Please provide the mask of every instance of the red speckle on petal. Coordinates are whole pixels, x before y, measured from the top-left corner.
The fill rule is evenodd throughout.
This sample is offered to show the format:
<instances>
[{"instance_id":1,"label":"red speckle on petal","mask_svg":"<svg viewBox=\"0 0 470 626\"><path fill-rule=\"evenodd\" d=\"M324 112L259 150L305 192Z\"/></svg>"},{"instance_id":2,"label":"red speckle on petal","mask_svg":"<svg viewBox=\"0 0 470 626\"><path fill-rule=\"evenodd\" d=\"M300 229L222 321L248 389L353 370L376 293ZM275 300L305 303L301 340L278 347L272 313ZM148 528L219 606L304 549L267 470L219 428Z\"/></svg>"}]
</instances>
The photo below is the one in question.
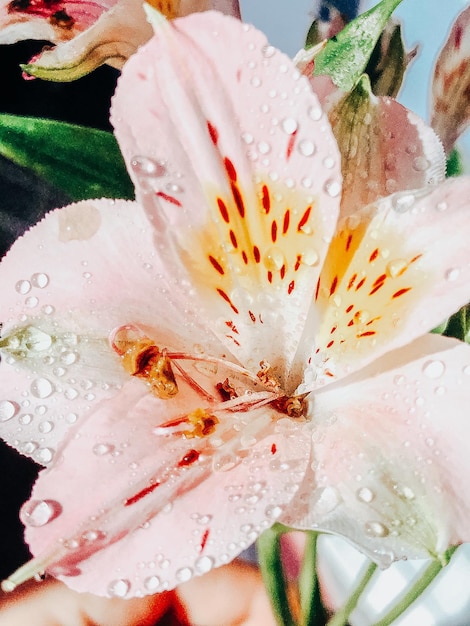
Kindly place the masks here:
<instances>
[{"instance_id":1,"label":"red speckle on petal","mask_svg":"<svg viewBox=\"0 0 470 626\"><path fill-rule=\"evenodd\" d=\"M284 235L286 234L289 228L290 218L290 211L288 208L284 214L283 227L282 231Z\"/></svg>"},{"instance_id":2,"label":"red speckle on petal","mask_svg":"<svg viewBox=\"0 0 470 626\"><path fill-rule=\"evenodd\" d=\"M410 288L403 288L399 290L392 295L392 298L397 298L403 295L409 291L411 290L411 286Z\"/></svg>"},{"instance_id":3,"label":"red speckle on petal","mask_svg":"<svg viewBox=\"0 0 470 626\"><path fill-rule=\"evenodd\" d=\"M268 187L265 185L263 185L262 190L262 204L264 209L267 215L269 213L271 205L270 196Z\"/></svg>"},{"instance_id":4,"label":"red speckle on petal","mask_svg":"<svg viewBox=\"0 0 470 626\"><path fill-rule=\"evenodd\" d=\"M233 311L237 314L239 314L239 310L234 306L230 298L222 289L218 288L217 287L217 291L222 298L230 305Z\"/></svg>"},{"instance_id":5,"label":"red speckle on petal","mask_svg":"<svg viewBox=\"0 0 470 626\"><path fill-rule=\"evenodd\" d=\"M181 207L182 205L180 201L172 196L169 195L163 192L159 191L160 192L156 192L156 195L161 198L167 201L168 202Z\"/></svg>"},{"instance_id":6,"label":"red speckle on petal","mask_svg":"<svg viewBox=\"0 0 470 626\"><path fill-rule=\"evenodd\" d=\"M366 331L362 333L361 333L355 336L358 338L366 337L375 335L377 333L374 331Z\"/></svg>"},{"instance_id":7,"label":"red speckle on petal","mask_svg":"<svg viewBox=\"0 0 470 626\"><path fill-rule=\"evenodd\" d=\"M320 278L317 283L317 285L315 295L315 300L319 299L318 298L320 287Z\"/></svg>"},{"instance_id":8,"label":"red speckle on petal","mask_svg":"<svg viewBox=\"0 0 470 626\"><path fill-rule=\"evenodd\" d=\"M229 158L225 157L224 160L224 166L229 177L231 181L236 182L237 180L237 173L235 168L232 162Z\"/></svg>"},{"instance_id":9,"label":"red speckle on petal","mask_svg":"<svg viewBox=\"0 0 470 626\"><path fill-rule=\"evenodd\" d=\"M247 255L245 251L242 251L242 258L246 266L247 264L248 266L248 259Z\"/></svg>"},{"instance_id":10,"label":"red speckle on petal","mask_svg":"<svg viewBox=\"0 0 470 626\"><path fill-rule=\"evenodd\" d=\"M366 280L365 276L357 285L355 289L355 291L357 291L363 286L366 281Z\"/></svg>"},{"instance_id":11,"label":"red speckle on petal","mask_svg":"<svg viewBox=\"0 0 470 626\"><path fill-rule=\"evenodd\" d=\"M191 449L186 453L178 463L178 466L181 467L187 466L192 464L196 462L199 458L200 454L197 450Z\"/></svg>"},{"instance_id":12,"label":"red speckle on petal","mask_svg":"<svg viewBox=\"0 0 470 626\"><path fill-rule=\"evenodd\" d=\"M253 323L257 322L256 321L256 318L253 312L250 309L249 314L250 318Z\"/></svg>"},{"instance_id":13,"label":"red speckle on petal","mask_svg":"<svg viewBox=\"0 0 470 626\"><path fill-rule=\"evenodd\" d=\"M267 276L269 283L272 283L273 277L273 275L271 271L268 271L267 274Z\"/></svg>"},{"instance_id":14,"label":"red speckle on petal","mask_svg":"<svg viewBox=\"0 0 470 626\"><path fill-rule=\"evenodd\" d=\"M286 272L286 266L283 264L280 270L280 278L283 279L284 279Z\"/></svg>"},{"instance_id":15,"label":"red speckle on petal","mask_svg":"<svg viewBox=\"0 0 470 626\"><path fill-rule=\"evenodd\" d=\"M354 274L351 278L348 284L347 290L350 290L353 286L357 277L357 274Z\"/></svg>"},{"instance_id":16,"label":"red speckle on petal","mask_svg":"<svg viewBox=\"0 0 470 626\"><path fill-rule=\"evenodd\" d=\"M327 346L325 347L330 348L334 345L334 340L331 340L327 345Z\"/></svg>"},{"instance_id":17,"label":"red speckle on petal","mask_svg":"<svg viewBox=\"0 0 470 626\"><path fill-rule=\"evenodd\" d=\"M273 243L275 243L277 239L277 223L274 219L271 226L271 238Z\"/></svg>"},{"instance_id":18,"label":"red speckle on petal","mask_svg":"<svg viewBox=\"0 0 470 626\"><path fill-rule=\"evenodd\" d=\"M124 501L124 506L129 506L134 504L139 501L147 495L153 492L160 484L160 482L155 482L141 490L140 492L129 498Z\"/></svg>"},{"instance_id":19,"label":"red speckle on petal","mask_svg":"<svg viewBox=\"0 0 470 626\"><path fill-rule=\"evenodd\" d=\"M349 305L346 309L346 311L344 312L349 313L354 307L354 305Z\"/></svg>"},{"instance_id":20,"label":"red speckle on petal","mask_svg":"<svg viewBox=\"0 0 470 626\"><path fill-rule=\"evenodd\" d=\"M225 273L223 268L220 264L214 257L210 255L209 258L209 260L214 268L219 274L224 275L224 273Z\"/></svg>"},{"instance_id":21,"label":"red speckle on petal","mask_svg":"<svg viewBox=\"0 0 470 626\"><path fill-rule=\"evenodd\" d=\"M292 133L290 135L286 151L286 159L289 160L292 154L294 147L296 139L297 133L297 129Z\"/></svg>"},{"instance_id":22,"label":"red speckle on petal","mask_svg":"<svg viewBox=\"0 0 470 626\"><path fill-rule=\"evenodd\" d=\"M230 234L229 232L231 242L234 248L238 248L238 244L236 236L233 230L230 230Z\"/></svg>"},{"instance_id":23,"label":"red speckle on petal","mask_svg":"<svg viewBox=\"0 0 470 626\"><path fill-rule=\"evenodd\" d=\"M369 262L373 262L377 258L379 253L379 249L377 247L371 254L369 258Z\"/></svg>"},{"instance_id":24,"label":"red speckle on petal","mask_svg":"<svg viewBox=\"0 0 470 626\"><path fill-rule=\"evenodd\" d=\"M337 287L338 281L338 276L335 276L332 282L330 289L330 296L332 296L335 292Z\"/></svg>"},{"instance_id":25,"label":"red speckle on petal","mask_svg":"<svg viewBox=\"0 0 470 626\"><path fill-rule=\"evenodd\" d=\"M226 205L222 199L218 197L217 202L220 213L222 217L227 224L230 220L228 210Z\"/></svg>"},{"instance_id":26,"label":"red speckle on petal","mask_svg":"<svg viewBox=\"0 0 470 626\"><path fill-rule=\"evenodd\" d=\"M214 145L217 145L219 137L219 135L218 131L214 125L209 121L207 121L207 126L210 137Z\"/></svg>"},{"instance_id":27,"label":"red speckle on petal","mask_svg":"<svg viewBox=\"0 0 470 626\"><path fill-rule=\"evenodd\" d=\"M260 263L260 259L261 259L259 248L256 246L254 246L253 249L253 255L256 263Z\"/></svg>"},{"instance_id":28,"label":"red speckle on petal","mask_svg":"<svg viewBox=\"0 0 470 626\"><path fill-rule=\"evenodd\" d=\"M297 229L299 231L303 230L302 229L306 224L310 216L311 211L313 206L309 206L305 211L303 215L298 224Z\"/></svg>"},{"instance_id":29,"label":"red speckle on petal","mask_svg":"<svg viewBox=\"0 0 470 626\"><path fill-rule=\"evenodd\" d=\"M295 287L295 281L291 281L288 286L288 294L290 295L293 291Z\"/></svg>"},{"instance_id":30,"label":"red speckle on petal","mask_svg":"<svg viewBox=\"0 0 470 626\"><path fill-rule=\"evenodd\" d=\"M294 271L298 271L299 268L301 263L301 255L297 255L296 262L294 267Z\"/></svg>"},{"instance_id":31,"label":"red speckle on petal","mask_svg":"<svg viewBox=\"0 0 470 626\"><path fill-rule=\"evenodd\" d=\"M245 215L245 208L243 200L241 193L236 184L232 183L231 188L233 197L238 210L239 214L243 219Z\"/></svg>"},{"instance_id":32,"label":"red speckle on petal","mask_svg":"<svg viewBox=\"0 0 470 626\"><path fill-rule=\"evenodd\" d=\"M350 247L352 241L353 235L350 233L347 239L345 250L348 251Z\"/></svg>"},{"instance_id":33,"label":"red speckle on petal","mask_svg":"<svg viewBox=\"0 0 470 626\"><path fill-rule=\"evenodd\" d=\"M203 534L201 540L199 548L199 552L201 553L204 549L206 545L208 537L209 537L210 531L209 529L206 529Z\"/></svg>"},{"instance_id":34,"label":"red speckle on petal","mask_svg":"<svg viewBox=\"0 0 470 626\"><path fill-rule=\"evenodd\" d=\"M354 325L354 320L351 320L349 321L347 326L350 327Z\"/></svg>"},{"instance_id":35,"label":"red speckle on petal","mask_svg":"<svg viewBox=\"0 0 470 626\"><path fill-rule=\"evenodd\" d=\"M271 447L271 454L273 454L274 455L277 451L277 447L275 443L273 443Z\"/></svg>"},{"instance_id":36,"label":"red speckle on petal","mask_svg":"<svg viewBox=\"0 0 470 626\"><path fill-rule=\"evenodd\" d=\"M239 334L239 332L234 323L232 322L234 321L226 321L225 323L234 333Z\"/></svg>"},{"instance_id":37,"label":"red speckle on petal","mask_svg":"<svg viewBox=\"0 0 470 626\"><path fill-rule=\"evenodd\" d=\"M332 327L330 331L330 334L333 334L337 329L337 325L336 325Z\"/></svg>"}]
</instances>

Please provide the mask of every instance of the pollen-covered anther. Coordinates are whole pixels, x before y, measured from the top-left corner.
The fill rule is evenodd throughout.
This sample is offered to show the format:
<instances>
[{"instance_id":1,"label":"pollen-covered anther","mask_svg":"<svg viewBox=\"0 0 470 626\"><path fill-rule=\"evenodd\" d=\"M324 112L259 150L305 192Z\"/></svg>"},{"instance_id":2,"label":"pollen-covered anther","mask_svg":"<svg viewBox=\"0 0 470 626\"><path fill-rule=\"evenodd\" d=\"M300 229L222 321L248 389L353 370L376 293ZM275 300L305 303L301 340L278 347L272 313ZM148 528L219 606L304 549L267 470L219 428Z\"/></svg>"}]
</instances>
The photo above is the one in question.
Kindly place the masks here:
<instances>
[{"instance_id":1,"label":"pollen-covered anther","mask_svg":"<svg viewBox=\"0 0 470 626\"><path fill-rule=\"evenodd\" d=\"M274 375L273 371L270 365L267 361L264 360L260 362L260 369L257 373L257 376L262 383L270 390L278 393L281 389L280 385L277 379Z\"/></svg>"},{"instance_id":2,"label":"pollen-covered anther","mask_svg":"<svg viewBox=\"0 0 470 626\"><path fill-rule=\"evenodd\" d=\"M222 397L223 401L231 400L238 397L236 390L230 382L228 378L227 378L222 382L217 383L216 388Z\"/></svg>"},{"instance_id":3,"label":"pollen-covered anther","mask_svg":"<svg viewBox=\"0 0 470 626\"><path fill-rule=\"evenodd\" d=\"M210 414L204 409L199 408L187 415L187 423L192 426L192 429L183 431L183 435L187 438L200 438L208 436L214 432L219 421L215 415Z\"/></svg>"},{"instance_id":4,"label":"pollen-covered anther","mask_svg":"<svg viewBox=\"0 0 470 626\"><path fill-rule=\"evenodd\" d=\"M304 399L305 399L305 395L301 396L285 397L278 398L271 403L274 408L280 412L285 414L289 417L296 418L304 417L306 410Z\"/></svg>"},{"instance_id":5,"label":"pollen-covered anther","mask_svg":"<svg viewBox=\"0 0 470 626\"><path fill-rule=\"evenodd\" d=\"M137 328L131 325L127 325L119 328L111 334L110 342L112 347L121 357L121 361L124 368L130 375L141 379L149 386L153 394L162 399L169 399L177 394L178 388L169 357L168 357L165 349L161 350L151 339L147 337Z\"/></svg>"}]
</instances>

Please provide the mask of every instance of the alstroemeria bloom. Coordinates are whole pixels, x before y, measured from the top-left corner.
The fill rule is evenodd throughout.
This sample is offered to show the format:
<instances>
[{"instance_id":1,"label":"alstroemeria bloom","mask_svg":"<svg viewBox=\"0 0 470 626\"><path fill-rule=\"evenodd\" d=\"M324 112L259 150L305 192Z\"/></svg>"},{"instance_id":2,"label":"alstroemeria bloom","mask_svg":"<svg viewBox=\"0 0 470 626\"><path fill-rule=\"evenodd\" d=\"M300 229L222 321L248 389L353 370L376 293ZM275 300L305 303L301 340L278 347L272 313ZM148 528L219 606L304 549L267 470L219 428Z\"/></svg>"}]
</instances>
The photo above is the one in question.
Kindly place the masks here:
<instances>
[{"instance_id":1,"label":"alstroemeria bloom","mask_svg":"<svg viewBox=\"0 0 470 626\"><path fill-rule=\"evenodd\" d=\"M232 559L277 520L302 528L321 528L344 535L383 564L399 558L440 555L451 545L469 539L468 430L470 346L426 332L468 300L470 179L464 178L378 200L343 219L340 214L341 181L339 155L329 123L307 79L255 29L214 12L168 22L158 18L155 36L125 66L113 104L113 124L136 185L137 203L103 200L78 203L53 212L15 244L0 266L2 337L0 414L4 439L49 467L41 474L21 514L35 558L3 584L7 589L44 569L76 589L126 597L164 590Z\"/></svg>"},{"instance_id":2,"label":"alstroemeria bloom","mask_svg":"<svg viewBox=\"0 0 470 626\"><path fill-rule=\"evenodd\" d=\"M66 81L74 80L105 63L120 69L126 60L145 42L151 37L152 30L146 19L141 0L2 0L0 7L0 44L9 44L26 39L45 40L58 45L50 50L46 50L24 67L30 75L51 80ZM239 17L238 0L156 0L152 4L169 18L186 15L194 12L214 9Z\"/></svg>"}]
</instances>

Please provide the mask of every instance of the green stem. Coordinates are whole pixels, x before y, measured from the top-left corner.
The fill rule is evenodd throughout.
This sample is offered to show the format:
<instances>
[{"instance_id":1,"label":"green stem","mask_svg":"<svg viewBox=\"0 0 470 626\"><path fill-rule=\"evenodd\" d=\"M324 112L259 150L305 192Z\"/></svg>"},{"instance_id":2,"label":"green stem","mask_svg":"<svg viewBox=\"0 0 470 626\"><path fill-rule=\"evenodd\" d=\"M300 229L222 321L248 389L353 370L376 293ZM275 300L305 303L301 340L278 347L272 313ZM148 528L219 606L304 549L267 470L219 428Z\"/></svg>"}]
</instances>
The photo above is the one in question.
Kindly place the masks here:
<instances>
[{"instance_id":1,"label":"green stem","mask_svg":"<svg viewBox=\"0 0 470 626\"><path fill-rule=\"evenodd\" d=\"M350 615L354 610L363 592L376 570L378 566L374 563L370 563L365 572L359 584L354 591L343 608L332 616L332 618L328 621L327 626L347 626Z\"/></svg>"},{"instance_id":2,"label":"green stem","mask_svg":"<svg viewBox=\"0 0 470 626\"><path fill-rule=\"evenodd\" d=\"M258 539L257 544L259 563L261 572L268 595L270 598L273 611L279 626L296 626L296 625L291 613L287 595L287 588L283 570L280 549L280 537L287 529L277 524L263 533Z\"/></svg>"},{"instance_id":3,"label":"green stem","mask_svg":"<svg viewBox=\"0 0 470 626\"><path fill-rule=\"evenodd\" d=\"M326 619L325 611L321 601L320 590L318 582L316 563L318 533L314 532L307 532L302 567L298 581L302 618L302 626L318 626L325 623Z\"/></svg>"},{"instance_id":4,"label":"green stem","mask_svg":"<svg viewBox=\"0 0 470 626\"><path fill-rule=\"evenodd\" d=\"M415 583L402 597L383 618L376 622L373 626L388 626L408 609L430 585L438 575L447 563L442 563L441 561L435 560L426 568L421 576ZM447 554L450 559L457 548L454 547L449 550Z\"/></svg>"}]
</instances>

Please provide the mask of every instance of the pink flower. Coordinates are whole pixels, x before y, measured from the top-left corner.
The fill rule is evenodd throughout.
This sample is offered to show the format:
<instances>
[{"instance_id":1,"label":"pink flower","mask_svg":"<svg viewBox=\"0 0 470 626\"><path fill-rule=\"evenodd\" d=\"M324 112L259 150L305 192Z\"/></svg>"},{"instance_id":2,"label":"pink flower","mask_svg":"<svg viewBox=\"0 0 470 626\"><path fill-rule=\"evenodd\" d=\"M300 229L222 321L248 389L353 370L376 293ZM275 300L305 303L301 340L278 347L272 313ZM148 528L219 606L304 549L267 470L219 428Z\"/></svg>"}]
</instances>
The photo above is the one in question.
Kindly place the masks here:
<instances>
[{"instance_id":1,"label":"pink flower","mask_svg":"<svg viewBox=\"0 0 470 626\"><path fill-rule=\"evenodd\" d=\"M152 36L152 30L146 19L142 0L9 0L0 2L0 44L8 44L27 39L46 40L58 45L51 50L46 49L24 67L27 73L40 78L62 81L74 80L90 72L105 63L120 69L126 60L137 50L138 46L147 41ZM214 9L240 17L238 0L155 0L154 6L170 18L186 15L192 12Z\"/></svg>"},{"instance_id":2,"label":"pink flower","mask_svg":"<svg viewBox=\"0 0 470 626\"><path fill-rule=\"evenodd\" d=\"M168 23L154 17L157 35L126 64L113 105L112 121L136 186L137 202L102 200L78 203L53 212L16 243L0 266L2 337L2 434L7 441L46 466L21 514L35 558L4 583L6 589L44 569L76 589L125 597L162 591L231 560L278 519L296 527L322 529L343 535L382 564L406 557L441 556L449 546L469 539L468 418L470 348L462 342L426 333L468 300L470 179L463 178L381 198L343 218L340 213L341 182L339 153L328 121L306 79L253 28L213 12Z\"/></svg>"}]
</instances>

